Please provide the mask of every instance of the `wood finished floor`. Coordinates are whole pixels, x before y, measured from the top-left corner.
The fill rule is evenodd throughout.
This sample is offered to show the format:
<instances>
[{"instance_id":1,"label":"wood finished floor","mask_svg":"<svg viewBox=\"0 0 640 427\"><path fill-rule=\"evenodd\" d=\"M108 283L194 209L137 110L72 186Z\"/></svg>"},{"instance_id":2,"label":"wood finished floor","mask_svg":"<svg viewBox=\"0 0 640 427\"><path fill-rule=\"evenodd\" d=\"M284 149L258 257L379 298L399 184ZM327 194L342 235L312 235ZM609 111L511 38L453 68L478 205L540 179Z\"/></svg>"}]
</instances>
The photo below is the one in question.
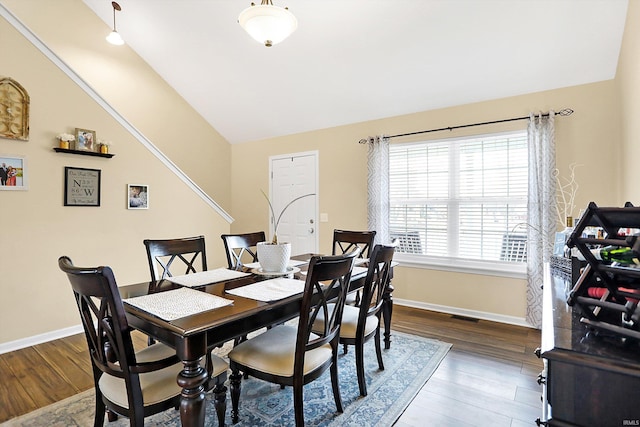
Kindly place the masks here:
<instances>
[{"instance_id":1,"label":"wood finished floor","mask_svg":"<svg viewBox=\"0 0 640 427\"><path fill-rule=\"evenodd\" d=\"M543 363L533 354L540 342L540 332L536 330L486 321L476 321L453 317L449 315L395 305L393 316L393 329L399 331L441 340L454 345L431 378L396 423L397 427L421 426L458 427L473 426L512 427L533 426L541 411L540 395L541 389L536 380ZM91 370L83 334L69 337L0 355L0 423L63 399L92 387ZM146 341L141 334L135 334L136 346L146 346Z\"/></svg>"}]
</instances>

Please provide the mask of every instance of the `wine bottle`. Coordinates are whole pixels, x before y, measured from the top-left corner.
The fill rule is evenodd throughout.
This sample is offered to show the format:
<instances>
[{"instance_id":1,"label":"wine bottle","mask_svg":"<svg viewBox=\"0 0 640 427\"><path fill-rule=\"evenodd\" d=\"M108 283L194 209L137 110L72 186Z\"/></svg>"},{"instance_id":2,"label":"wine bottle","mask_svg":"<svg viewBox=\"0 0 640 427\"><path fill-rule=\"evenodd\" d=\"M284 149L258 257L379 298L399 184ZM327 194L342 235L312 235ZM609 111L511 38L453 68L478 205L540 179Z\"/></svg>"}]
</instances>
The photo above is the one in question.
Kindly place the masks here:
<instances>
[{"instance_id":1,"label":"wine bottle","mask_svg":"<svg viewBox=\"0 0 640 427\"><path fill-rule=\"evenodd\" d=\"M572 257L571 253L571 249L566 244L570 236L574 232L573 220L573 216L566 216L566 225L565 229L558 233L563 236L562 237L564 241L563 251L563 255L568 258ZM556 237L557 240L560 237Z\"/></svg>"},{"instance_id":2,"label":"wine bottle","mask_svg":"<svg viewBox=\"0 0 640 427\"><path fill-rule=\"evenodd\" d=\"M609 246L597 249L591 251L597 260L612 262L628 265L640 265L639 255L629 247Z\"/></svg>"}]
</instances>

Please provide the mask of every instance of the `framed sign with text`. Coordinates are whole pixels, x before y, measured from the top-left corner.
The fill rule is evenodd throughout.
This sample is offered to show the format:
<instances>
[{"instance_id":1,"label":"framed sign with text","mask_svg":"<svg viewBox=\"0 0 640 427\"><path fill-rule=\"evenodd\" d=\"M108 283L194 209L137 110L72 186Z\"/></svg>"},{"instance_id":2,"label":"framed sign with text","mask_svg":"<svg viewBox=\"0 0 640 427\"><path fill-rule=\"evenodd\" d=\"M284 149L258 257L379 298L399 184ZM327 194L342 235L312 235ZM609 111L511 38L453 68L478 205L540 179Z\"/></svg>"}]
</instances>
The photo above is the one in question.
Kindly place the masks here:
<instances>
[{"instance_id":1,"label":"framed sign with text","mask_svg":"<svg viewBox=\"0 0 640 427\"><path fill-rule=\"evenodd\" d=\"M100 190L101 170L70 167L65 167L65 179L64 202L64 206L100 206Z\"/></svg>"}]
</instances>

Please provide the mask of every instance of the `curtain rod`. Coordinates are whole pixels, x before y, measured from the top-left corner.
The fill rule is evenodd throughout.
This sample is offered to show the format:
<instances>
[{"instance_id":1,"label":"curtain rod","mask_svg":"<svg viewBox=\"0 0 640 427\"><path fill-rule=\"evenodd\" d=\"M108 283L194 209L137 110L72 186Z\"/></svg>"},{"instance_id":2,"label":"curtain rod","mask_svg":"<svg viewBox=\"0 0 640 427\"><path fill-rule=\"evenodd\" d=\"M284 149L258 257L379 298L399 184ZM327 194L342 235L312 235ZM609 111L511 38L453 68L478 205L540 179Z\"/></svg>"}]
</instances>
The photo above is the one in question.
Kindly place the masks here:
<instances>
[{"instance_id":1,"label":"curtain rod","mask_svg":"<svg viewBox=\"0 0 640 427\"><path fill-rule=\"evenodd\" d=\"M426 130L388 136L385 138L392 138L408 136L419 134L441 131L447 130L451 131L457 129L492 124L515 121L523 120L531 118L528 116L522 116L524 117L519 117L499 120L484 122L469 124ZM569 108L559 110L555 115L562 116L567 116L571 115L575 111ZM364 144L370 141L372 138L364 138L359 141L359 143ZM550 113L546 113L541 115L543 117L548 117Z\"/></svg>"}]
</instances>

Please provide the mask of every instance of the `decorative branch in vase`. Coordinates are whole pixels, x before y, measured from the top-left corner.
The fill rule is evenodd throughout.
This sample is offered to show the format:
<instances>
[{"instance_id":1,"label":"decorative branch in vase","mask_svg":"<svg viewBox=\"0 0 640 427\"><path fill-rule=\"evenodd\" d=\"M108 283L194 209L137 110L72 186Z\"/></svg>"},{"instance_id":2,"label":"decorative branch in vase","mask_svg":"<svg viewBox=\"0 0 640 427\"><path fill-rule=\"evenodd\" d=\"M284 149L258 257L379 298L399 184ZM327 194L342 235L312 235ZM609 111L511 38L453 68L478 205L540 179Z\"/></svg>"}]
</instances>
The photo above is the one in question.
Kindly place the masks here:
<instances>
[{"instance_id":1,"label":"decorative branch in vase","mask_svg":"<svg viewBox=\"0 0 640 427\"><path fill-rule=\"evenodd\" d=\"M263 190L260 190L267 201L271 214L271 220L273 224L273 235L271 241L261 242L257 244L257 250L258 260L261 266L263 272L269 272L278 274L287 272L288 263L291 253L291 245L289 242L279 243L277 235L278 227L283 216L287 209L295 202L303 198L316 195L313 193L306 194L295 198L285 205L276 217L273 206L269 198Z\"/></svg>"},{"instance_id":2,"label":"decorative branch in vase","mask_svg":"<svg viewBox=\"0 0 640 427\"><path fill-rule=\"evenodd\" d=\"M558 216L559 222L567 226L571 226L567 223L569 218L573 218L572 212L575 210L575 198L579 187L575 177L575 169L580 165L572 162L569 166L570 173L568 178L561 178L558 169L555 169L553 174L556 180L557 187L556 202L556 211Z\"/></svg>"},{"instance_id":3,"label":"decorative branch in vase","mask_svg":"<svg viewBox=\"0 0 640 427\"><path fill-rule=\"evenodd\" d=\"M278 216L276 217L273 206L269 198L263 190L260 190L267 201L269 206L272 218L272 222L274 226L272 239L271 244L278 244L277 234L277 230L281 219L284 214L289 207L295 202L303 198L316 195L315 193L311 193L300 196L295 198L287 204L283 208Z\"/></svg>"}]
</instances>

